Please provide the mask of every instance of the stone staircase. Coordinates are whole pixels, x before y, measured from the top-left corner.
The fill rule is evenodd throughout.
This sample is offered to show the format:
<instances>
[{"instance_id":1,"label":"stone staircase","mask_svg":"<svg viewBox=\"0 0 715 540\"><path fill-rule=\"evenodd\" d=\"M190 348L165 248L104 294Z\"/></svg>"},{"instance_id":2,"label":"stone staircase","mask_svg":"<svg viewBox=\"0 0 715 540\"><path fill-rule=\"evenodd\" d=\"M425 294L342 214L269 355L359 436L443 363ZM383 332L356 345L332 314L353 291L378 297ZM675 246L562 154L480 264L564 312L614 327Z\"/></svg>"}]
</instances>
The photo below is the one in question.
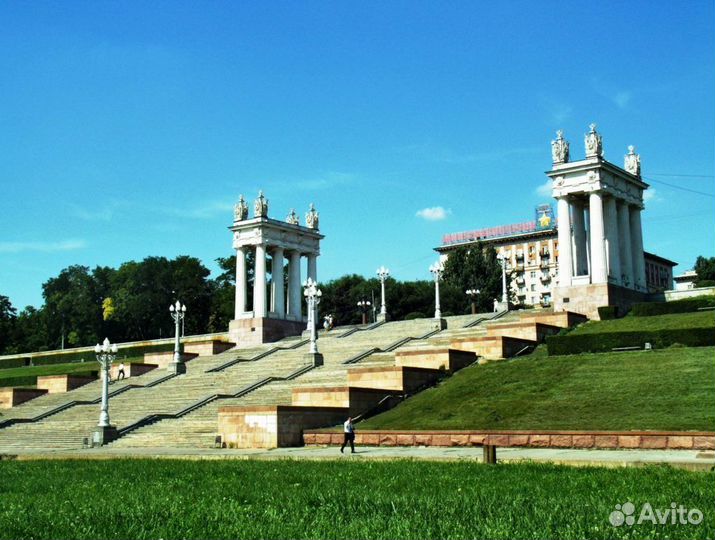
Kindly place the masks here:
<instances>
[{"instance_id":1,"label":"stone staircase","mask_svg":"<svg viewBox=\"0 0 715 540\"><path fill-rule=\"evenodd\" d=\"M140 447L212 447L219 429L219 410L223 407L249 407L292 406L295 392L316 390L326 395L348 387L353 370L411 370L413 381L428 380L421 376L432 370L415 367L396 368L396 356L409 349L448 350L461 339L475 339L487 335L489 326L519 322L523 316L517 313L468 315L447 318L447 328L435 333L433 319L391 322L365 327L336 328L329 332L320 331L318 343L325 365L308 369L306 355L309 346L301 335L276 342L244 349L233 349L212 356L196 358L187 364L187 373L169 378L165 370L155 370L141 376L113 383L110 387L110 415L112 424L117 426L122 436L110 445L117 448ZM19 423L0 429L0 452L18 448L55 449L80 448L97 424L99 403L82 404L83 401L99 400L102 385L97 381L67 393L46 395L9 410L2 420L29 419L52 412L63 405L65 409L33 422Z\"/></svg>"}]
</instances>

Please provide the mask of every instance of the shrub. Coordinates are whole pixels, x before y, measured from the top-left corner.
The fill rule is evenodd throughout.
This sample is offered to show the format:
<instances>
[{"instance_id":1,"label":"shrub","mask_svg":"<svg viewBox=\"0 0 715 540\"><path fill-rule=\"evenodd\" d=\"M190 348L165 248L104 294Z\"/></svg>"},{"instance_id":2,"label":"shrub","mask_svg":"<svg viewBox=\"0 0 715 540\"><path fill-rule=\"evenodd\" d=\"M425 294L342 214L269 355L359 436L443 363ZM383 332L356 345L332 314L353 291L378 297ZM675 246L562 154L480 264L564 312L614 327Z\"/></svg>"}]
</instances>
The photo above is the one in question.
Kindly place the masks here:
<instances>
[{"instance_id":1,"label":"shrub","mask_svg":"<svg viewBox=\"0 0 715 540\"><path fill-rule=\"evenodd\" d=\"M78 362L84 361L87 362L95 362L96 358L93 350L86 350L74 352L56 352L52 354L43 355L39 355L32 357L32 365L36 366ZM140 345L125 347L120 346L117 359L121 359L131 357L142 357L145 352L159 352L172 351L174 347L174 343L166 343L157 345Z\"/></svg>"},{"instance_id":2,"label":"shrub","mask_svg":"<svg viewBox=\"0 0 715 540\"><path fill-rule=\"evenodd\" d=\"M709 328L688 328L684 329L670 329L635 331L611 332L584 334L574 334L563 336L550 336L546 338L549 355L564 355L588 352L608 352L615 348L626 347L643 347L646 342L650 342L654 348L665 348L677 343L687 347L708 346L715 345L715 329Z\"/></svg>"},{"instance_id":3,"label":"shrub","mask_svg":"<svg viewBox=\"0 0 715 540\"><path fill-rule=\"evenodd\" d=\"M6 369L10 368L23 367L27 365L26 358L8 358L4 359L0 359L0 369Z\"/></svg>"},{"instance_id":4,"label":"shrub","mask_svg":"<svg viewBox=\"0 0 715 540\"><path fill-rule=\"evenodd\" d=\"M405 314L404 320L411 320L425 318L427 317L422 313L420 312L411 312L406 315Z\"/></svg>"},{"instance_id":5,"label":"shrub","mask_svg":"<svg viewBox=\"0 0 715 540\"><path fill-rule=\"evenodd\" d=\"M598 312L600 320L607 320L616 319L618 316L618 306L602 306L598 308Z\"/></svg>"},{"instance_id":6,"label":"shrub","mask_svg":"<svg viewBox=\"0 0 715 540\"><path fill-rule=\"evenodd\" d=\"M669 302L650 302L634 304L631 313L634 316L649 316L690 312L694 312L703 307L715 307L715 297L706 295Z\"/></svg>"}]
</instances>

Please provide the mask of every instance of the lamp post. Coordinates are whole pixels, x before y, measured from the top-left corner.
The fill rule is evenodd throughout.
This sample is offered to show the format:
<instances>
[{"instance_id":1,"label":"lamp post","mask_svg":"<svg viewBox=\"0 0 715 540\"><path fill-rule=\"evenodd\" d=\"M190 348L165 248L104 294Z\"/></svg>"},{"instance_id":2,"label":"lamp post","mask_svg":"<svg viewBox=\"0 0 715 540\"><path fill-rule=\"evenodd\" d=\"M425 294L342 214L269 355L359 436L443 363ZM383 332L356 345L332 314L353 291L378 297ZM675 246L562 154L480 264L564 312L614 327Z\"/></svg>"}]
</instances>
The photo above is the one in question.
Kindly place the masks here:
<instances>
[{"instance_id":1,"label":"lamp post","mask_svg":"<svg viewBox=\"0 0 715 540\"><path fill-rule=\"evenodd\" d=\"M439 281L441 280L444 269L442 263L438 261L434 263L430 266L429 270L433 275L435 283L435 319L441 319L440 300L439 289Z\"/></svg>"},{"instance_id":2,"label":"lamp post","mask_svg":"<svg viewBox=\"0 0 715 540\"><path fill-rule=\"evenodd\" d=\"M371 304L371 302L367 300L361 300L357 302L357 305L361 312L362 316L362 324L365 325L367 324L367 312L369 311Z\"/></svg>"},{"instance_id":3,"label":"lamp post","mask_svg":"<svg viewBox=\"0 0 715 540\"><path fill-rule=\"evenodd\" d=\"M118 348L116 344L111 344L106 337L102 345L97 344L95 347L96 358L100 365L103 373L101 407L98 424L93 433L92 446L101 446L117 438L118 434L116 427L110 424L108 397L109 371L113 362L116 358Z\"/></svg>"},{"instance_id":4,"label":"lamp post","mask_svg":"<svg viewBox=\"0 0 715 540\"><path fill-rule=\"evenodd\" d=\"M378 319L381 321L387 321L387 316L385 294L385 280L389 277L390 273L389 269L382 266L376 270L377 276L379 277L381 284L381 305L379 317Z\"/></svg>"},{"instance_id":5,"label":"lamp post","mask_svg":"<svg viewBox=\"0 0 715 540\"><path fill-rule=\"evenodd\" d=\"M506 274L506 258L503 254L499 254L496 258L500 261L502 268L502 299L499 307L502 310L509 310L508 301L507 291Z\"/></svg>"},{"instance_id":6,"label":"lamp post","mask_svg":"<svg viewBox=\"0 0 715 540\"><path fill-rule=\"evenodd\" d=\"M470 297L471 303L471 309L472 315L476 315L476 299L479 294L480 294L480 290L478 289L468 289L468 290L464 292Z\"/></svg>"},{"instance_id":7,"label":"lamp post","mask_svg":"<svg viewBox=\"0 0 715 540\"><path fill-rule=\"evenodd\" d=\"M170 305L170 313L175 322L175 335L174 354L173 361L168 366L168 371L178 374L186 373L186 366L183 361L180 349L180 326L185 318L186 310L186 306L181 304L177 299L175 304Z\"/></svg>"},{"instance_id":8,"label":"lamp post","mask_svg":"<svg viewBox=\"0 0 715 540\"><path fill-rule=\"evenodd\" d=\"M323 364L323 356L318 351L317 344L316 323L316 312L322 296L322 292L318 287L318 283L309 277L304 283L304 295L307 301L308 315L308 322L310 333L310 345L309 352L307 356L314 366L319 366Z\"/></svg>"}]
</instances>

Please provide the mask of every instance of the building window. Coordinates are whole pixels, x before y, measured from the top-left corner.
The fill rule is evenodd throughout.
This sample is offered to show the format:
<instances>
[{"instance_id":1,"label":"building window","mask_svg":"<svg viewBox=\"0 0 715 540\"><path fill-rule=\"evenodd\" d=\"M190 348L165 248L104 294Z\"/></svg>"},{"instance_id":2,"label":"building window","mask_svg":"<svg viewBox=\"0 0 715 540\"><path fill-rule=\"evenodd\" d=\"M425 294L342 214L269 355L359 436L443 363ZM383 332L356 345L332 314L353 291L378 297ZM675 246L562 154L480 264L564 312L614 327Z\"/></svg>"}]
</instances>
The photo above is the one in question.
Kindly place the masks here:
<instances>
[{"instance_id":1,"label":"building window","mask_svg":"<svg viewBox=\"0 0 715 540\"><path fill-rule=\"evenodd\" d=\"M536 286L535 284L531 284L530 289L531 291L535 291L536 290Z\"/></svg>"},{"instance_id":2,"label":"building window","mask_svg":"<svg viewBox=\"0 0 715 540\"><path fill-rule=\"evenodd\" d=\"M531 271L530 273L530 277L532 278L536 278L536 271Z\"/></svg>"}]
</instances>

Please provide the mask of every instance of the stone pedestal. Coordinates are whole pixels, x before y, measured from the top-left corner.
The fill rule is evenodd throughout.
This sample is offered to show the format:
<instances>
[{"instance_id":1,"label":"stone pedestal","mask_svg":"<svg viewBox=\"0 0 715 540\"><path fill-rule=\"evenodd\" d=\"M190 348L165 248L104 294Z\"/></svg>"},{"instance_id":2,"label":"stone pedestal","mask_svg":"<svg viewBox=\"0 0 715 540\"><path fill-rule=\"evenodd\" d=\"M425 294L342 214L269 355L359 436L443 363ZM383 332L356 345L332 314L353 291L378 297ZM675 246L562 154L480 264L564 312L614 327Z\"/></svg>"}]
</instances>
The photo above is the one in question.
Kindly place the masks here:
<instances>
[{"instance_id":1,"label":"stone pedestal","mask_svg":"<svg viewBox=\"0 0 715 540\"><path fill-rule=\"evenodd\" d=\"M390 318L388 313L382 314L383 313L378 313L376 318L377 322L387 322L391 319Z\"/></svg>"},{"instance_id":2,"label":"stone pedestal","mask_svg":"<svg viewBox=\"0 0 715 540\"><path fill-rule=\"evenodd\" d=\"M324 365L324 359L322 353L306 353L304 356L306 362L314 366L314 367L318 367Z\"/></svg>"},{"instance_id":3,"label":"stone pedestal","mask_svg":"<svg viewBox=\"0 0 715 540\"><path fill-rule=\"evenodd\" d=\"M180 374L186 374L187 368L185 362L177 362L173 361L167 365L167 370L169 373Z\"/></svg>"},{"instance_id":4,"label":"stone pedestal","mask_svg":"<svg viewBox=\"0 0 715 540\"><path fill-rule=\"evenodd\" d=\"M635 303L646 301L646 295L638 291L613 284L603 283L599 284L578 285L567 287L556 287L553 292L553 303L555 312L569 311L584 315L593 320L599 320L598 307L613 305L618 306L620 312L625 313Z\"/></svg>"},{"instance_id":5,"label":"stone pedestal","mask_svg":"<svg viewBox=\"0 0 715 540\"><path fill-rule=\"evenodd\" d=\"M504 311L508 311L509 309L509 303L507 302L500 302L502 301L495 303L495 311L499 312Z\"/></svg>"},{"instance_id":6,"label":"stone pedestal","mask_svg":"<svg viewBox=\"0 0 715 540\"><path fill-rule=\"evenodd\" d=\"M260 318L248 318L244 319L236 319L229 322L229 339L240 347L247 345L253 345L274 342L289 336L300 335L305 329L305 322L301 321L294 321L282 319Z\"/></svg>"},{"instance_id":7,"label":"stone pedestal","mask_svg":"<svg viewBox=\"0 0 715 540\"><path fill-rule=\"evenodd\" d=\"M119 433L116 426L97 426L92 433L91 446L96 447L102 446L111 442L119 437Z\"/></svg>"},{"instance_id":8,"label":"stone pedestal","mask_svg":"<svg viewBox=\"0 0 715 540\"><path fill-rule=\"evenodd\" d=\"M435 318L432 325L433 329L439 330L443 330L447 328L447 320L443 318Z\"/></svg>"}]
</instances>

